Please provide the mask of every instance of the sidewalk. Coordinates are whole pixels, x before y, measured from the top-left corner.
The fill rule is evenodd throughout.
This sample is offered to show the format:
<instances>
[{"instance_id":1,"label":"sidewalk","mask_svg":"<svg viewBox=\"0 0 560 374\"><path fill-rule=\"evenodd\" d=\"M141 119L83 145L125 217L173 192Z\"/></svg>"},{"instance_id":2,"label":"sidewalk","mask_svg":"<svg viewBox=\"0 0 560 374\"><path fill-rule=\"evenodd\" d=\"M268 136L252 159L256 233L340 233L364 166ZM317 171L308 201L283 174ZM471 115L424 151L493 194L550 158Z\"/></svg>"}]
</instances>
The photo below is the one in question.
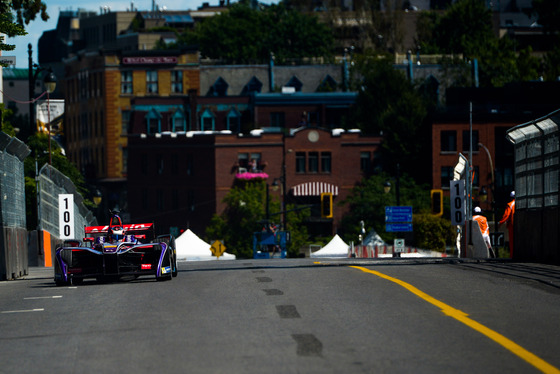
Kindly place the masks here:
<instances>
[{"instance_id":1,"label":"sidewalk","mask_svg":"<svg viewBox=\"0 0 560 374\"><path fill-rule=\"evenodd\" d=\"M54 267L48 267L28 266L28 274L15 279L11 280L0 281L0 283L18 281L22 280L37 279L50 279L54 281Z\"/></svg>"}]
</instances>

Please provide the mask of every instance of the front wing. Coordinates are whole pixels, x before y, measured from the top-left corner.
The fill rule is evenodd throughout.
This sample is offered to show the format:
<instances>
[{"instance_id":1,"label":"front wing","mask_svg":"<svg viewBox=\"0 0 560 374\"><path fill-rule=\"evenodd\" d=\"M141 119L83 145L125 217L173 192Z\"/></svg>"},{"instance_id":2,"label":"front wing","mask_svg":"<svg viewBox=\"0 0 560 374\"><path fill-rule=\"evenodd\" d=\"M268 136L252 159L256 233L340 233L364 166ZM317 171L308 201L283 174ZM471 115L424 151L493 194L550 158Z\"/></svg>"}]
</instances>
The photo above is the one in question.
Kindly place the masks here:
<instances>
[{"instance_id":1,"label":"front wing","mask_svg":"<svg viewBox=\"0 0 560 374\"><path fill-rule=\"evenodd\" d=\"M107 279L117 279L122 276L155 276L158 280L171 279L174 263L172 247L165 243L149 243L143 244L121 243L117 245L97 245L91 248L85 247L62 247L57 250L55 256L55 281L57 285L81 283L84 279L93 278L100 280Z\"/></svg>"}]
</instances>

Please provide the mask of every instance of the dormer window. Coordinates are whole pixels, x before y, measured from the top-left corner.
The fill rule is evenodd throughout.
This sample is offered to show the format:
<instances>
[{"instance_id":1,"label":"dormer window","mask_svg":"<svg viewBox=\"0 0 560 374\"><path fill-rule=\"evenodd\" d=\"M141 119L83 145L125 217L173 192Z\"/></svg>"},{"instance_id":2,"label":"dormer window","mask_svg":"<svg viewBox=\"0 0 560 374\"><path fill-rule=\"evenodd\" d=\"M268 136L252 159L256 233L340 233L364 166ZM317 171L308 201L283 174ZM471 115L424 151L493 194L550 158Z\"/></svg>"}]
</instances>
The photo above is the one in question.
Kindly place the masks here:
<instances>
[{"instance_id":1,"label":"dormer window","mask_svg":"<svg viewBox=\"0 0 560 374\"><path fill-rule=\"evenodd\" d=\"M182 109L178 109L173 115L171 119L172 121L172 131L175 132L186 131L187 121L187 117Z\"/></svg>"},{"instance_id":2,"label":"dormer window","mask_svg":"<svg viewBox=\"0 0 560 374\"><path fill-rule=\"evenodd\" d=\"M200 118L200 130L203 131L214 131L215 129L215 118L213 113L208 109L206 109L202 114Z\"/></svg>"},{"instance_id":3,"label":"dormer window","mask_svg":"<svg viewBox=\"0 0 560 374\"><path fill-rule=\"evenodd\" d=\"M262 89L262 83L259 79L254 76L253 76L250 81L246 84L244 88L243 87L242 95L249 95L252 93L260 93Z\"/></svg>"},{"instance_id":4,"label":"dormer window","mask_svg":"<svg viewBox=\"0 0 560 374\"><path fill-rule=\"evenodd\" d=\"M210 88L209 91L209 96L211 96L222 97L227 96L227 91L229 86L228 83L222 78L220 76Z\"/></svg>"},{"instance_id":5,"label":"dormer window","mask_svg":"<svg viewBox=\"0 0 560 374\"><path fill-rule=\"evenodd\" d=\"M301 81L295 76L293 76L286 85L288 87L292 87L294 88L296 92L301 92L302 87L303 85Z\"/></svg>"},{"instance_id":6,"label":"dormer window","mask_svg":"<svg viewBox=\"0 0 560 374\"><path fill-rule=\"evenodd\" d=\"M323 80L317 89L317 92L335 92L337 89L337 82L329 75L327 75Z\"/></svg>"},{"instance_id":7,"label":"dormer window","mask_svg":"<svg viewBox=\"0 0 560 374\"><path fill-rule=\"evenodd\" d=\"M235 133L241 132L240 131L241 119L241 115L235 108L231 108L227 115L227 130L229 130Z\"/></svg>"},{"instance_id":8,"label":"dormer window","mask_svg":"<svg viewBox=\"0 0 560 374\"><path fill-rule=\"evenodd\" d=\"M147 134L153 134L160 133L161 131L161 114L154 109L151 109L148 113L145 118L146 120L146 130Z\"/></svg>"}]
</instances>

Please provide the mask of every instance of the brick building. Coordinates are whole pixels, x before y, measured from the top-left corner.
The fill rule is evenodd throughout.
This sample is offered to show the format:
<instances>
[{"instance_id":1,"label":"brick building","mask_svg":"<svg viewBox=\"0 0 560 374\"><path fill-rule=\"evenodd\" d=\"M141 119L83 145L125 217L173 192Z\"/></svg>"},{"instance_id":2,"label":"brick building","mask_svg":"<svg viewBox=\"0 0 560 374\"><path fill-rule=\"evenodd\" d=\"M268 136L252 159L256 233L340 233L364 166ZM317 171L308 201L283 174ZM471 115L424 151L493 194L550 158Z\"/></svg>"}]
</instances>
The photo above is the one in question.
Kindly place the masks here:
<instances>
[{"instance_id":1,"label":"brick building","mask_svg":"<svg viewBox=\"0 0 560 374\"><path fill-rule=\"evenodd\" d=\"M191 132L136 136L129 139L129 165L128 186L129 200L137 202L129 206L132 220L154 219L157 227L165 231L174 226L183 229L190 228L197 233L203 233L212 215L224 211L223 199L242 173L251 171L251 163L255 162L255 168L268 174L267 183L271 185L274 181L284 179L283 166L285 162L286 204L319 204L321 192L333 192L335 203L345 199L352 188L366 175L374 153L382 138L362 136L359 131L330 130L320 128L305 127L291 130L288 135L278 132L255 130L249 135L235 134L227 132ZM321 219L315 215L308 224L324 232L334 231L347 208L335 206L333 219ZM283 193L281 189L269 192L280 200Z\"/></svg>"}]
</instances>

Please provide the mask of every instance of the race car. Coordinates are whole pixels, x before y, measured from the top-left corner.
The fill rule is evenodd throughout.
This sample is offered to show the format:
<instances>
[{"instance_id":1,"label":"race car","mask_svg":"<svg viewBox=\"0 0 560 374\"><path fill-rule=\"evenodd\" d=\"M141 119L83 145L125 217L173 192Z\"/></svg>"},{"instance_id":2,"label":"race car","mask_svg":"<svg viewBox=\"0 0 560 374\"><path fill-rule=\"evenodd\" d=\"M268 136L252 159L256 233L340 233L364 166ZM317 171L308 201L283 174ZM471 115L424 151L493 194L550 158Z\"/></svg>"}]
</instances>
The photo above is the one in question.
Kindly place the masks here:
<instances>
[{"instance_id":1,"label":"race car","mask_svg":"<svg viewBox=\"0 0 560 374\"><path fill-rule=\"evenodd\" d=\"M55 251L54 281L58 286L78 284L82 283L84 279L94 278L100 281L116 281L122 278L130 278L134 279L140 276L154 276L158 280L170 280L177 275L175 242L173 235L162 235L154 239L154 223L123 225L118 212L111 212L112 216L108 226L91 226L85 227L86 238L82 240L66 240L63 245Z\"/></svg>"}]
</instances>

